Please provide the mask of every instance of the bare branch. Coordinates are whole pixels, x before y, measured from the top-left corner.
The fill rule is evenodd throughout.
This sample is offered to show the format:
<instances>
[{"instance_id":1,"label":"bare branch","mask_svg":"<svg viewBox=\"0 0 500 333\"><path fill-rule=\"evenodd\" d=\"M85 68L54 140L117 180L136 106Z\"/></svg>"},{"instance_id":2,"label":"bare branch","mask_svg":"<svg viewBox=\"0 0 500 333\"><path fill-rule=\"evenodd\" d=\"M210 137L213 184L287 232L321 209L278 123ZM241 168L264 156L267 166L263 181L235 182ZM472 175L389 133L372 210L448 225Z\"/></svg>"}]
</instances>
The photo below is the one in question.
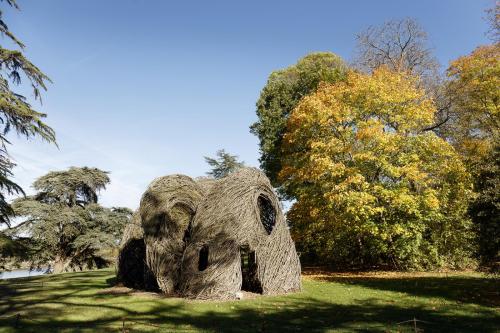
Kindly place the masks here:
<instances>
[{"instance_id":1,"label":"bare branch","mask_svg":"<svg viewBox=\"0 0 500 333\"><path fill-rule=\"evenodd\" d=\"M393 70L402 71L409 71L414 74L421 76L427 75L435 71L439 66L436 59L431 55L431 51L427 45L427 34L422 29L416 21L410 18L390 21L379 27L370 27L362 33L357 35L357 57L356 62L359 67L364 70L371 71L382 65L386 65Z\"/></svg>"}]
</instances>

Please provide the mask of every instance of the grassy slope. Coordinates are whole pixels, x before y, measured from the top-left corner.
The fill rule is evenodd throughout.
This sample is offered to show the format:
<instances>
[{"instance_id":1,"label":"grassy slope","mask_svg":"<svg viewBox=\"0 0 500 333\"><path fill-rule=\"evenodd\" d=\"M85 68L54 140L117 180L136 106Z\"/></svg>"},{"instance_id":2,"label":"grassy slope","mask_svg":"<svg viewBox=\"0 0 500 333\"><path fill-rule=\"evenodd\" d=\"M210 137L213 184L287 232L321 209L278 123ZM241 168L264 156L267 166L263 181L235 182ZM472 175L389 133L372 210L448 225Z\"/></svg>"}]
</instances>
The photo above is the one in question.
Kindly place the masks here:
<instances>
[{"instance_id":1,"label":"grassy slope","mask_svg":"<svg viewBox=\"0 0 500 333\"><path fill-rule=\"evenodd\" d=\"M0 281L0 326L0 332L122 332L122 318L126 318L126 332L174 331L259 332L292 331L318 332L337 331L410 331L412 325L396 323L415 318L429 323L418 322L418 326L427 332L446 331L494 332L500 330L499 281L476 274L444 275L375 274L367 275L354 275L330 274L303 277L303 292L286 296L269 297L227 302L208 302L163 298L148 294L112 294L103 292L113 280L114 274L110 269L88 272L74 273ZM15 317L4 318L21 312L21 320L17 329L13 328ZM161 325L160 329L145 324Z\"/></svg>"}]
</instances>

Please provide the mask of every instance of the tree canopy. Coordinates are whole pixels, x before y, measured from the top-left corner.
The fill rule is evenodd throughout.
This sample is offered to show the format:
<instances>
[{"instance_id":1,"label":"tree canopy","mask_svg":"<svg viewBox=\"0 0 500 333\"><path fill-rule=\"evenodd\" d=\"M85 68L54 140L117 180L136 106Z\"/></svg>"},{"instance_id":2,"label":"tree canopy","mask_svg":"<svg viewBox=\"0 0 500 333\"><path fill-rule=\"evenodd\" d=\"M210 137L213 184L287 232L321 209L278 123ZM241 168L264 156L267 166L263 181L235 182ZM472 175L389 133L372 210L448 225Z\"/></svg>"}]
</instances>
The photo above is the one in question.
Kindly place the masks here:
<instances>
[{"instance_id":1,"label":"tree canopy","mask_svg":"<svg viewBox=\"0 0 500 333\"><path fill-rule=\"evenodd\" d=\"M496 145L491 152L479 163L474 168L475 173L474 184L477 195L474 199L469 208L471 217L475 224L478 238L478 258L483 267L487 267L492 270L499 270L500 256L500 145Z\"/></svg>"},{"instance_id":2,"label":"tree canopy","mask_svg":"<svg viewBox=\"0 0 500 333\"><path fill-rule=\"evenodd\" d=\"M464 150L471 149L470 145L475 146L475 150L484 145L491 147L499 137L500 129L500 113L499 109L500 97L500 43L478 47L469 55L461 57L453 61L447 71L449 79L447 91L453 101L453 107L456 115L449 135L459 149ZM472 153L477 154L480 150Z\"/></svg>"},{"instance_id":3,"label":"tree canopy","mask_svg":"<svg viewBox=\"0 0 500 333\"><path fill-rule=\"evenodd\" d=\"M303 98L290 115L283 144L283 168L279 174L281 181L298 196L288 215L295 238L304 252L328 263L359 266L386 265L397 268L426 268L444 265L457 266L463 265L470 254L471 225L466 216L467 202L472 190L468 173L452 146L431 132L422 132L424 128L433 123L436 110L433 100L426 97L425 91L419 87L418 78L405 72L397 72L381 66L370 75L352 71L347 74L346 80L332 84L321 84L317 92Z\"/></svg>"},{"instance_id":4,"label":"tree canopy","mask_svg":"<svg viewBox=\"0 0 500 333\"><path fill-rule=\"evenodd\" d=\"M407 71L415 75L422 77L431 75L435 75L439 65L431 50L428 45L427 38L427 34L415 20L411 18L404 18L406 19L391 20L379 26L372 26L356 36L357 42L357 57L356 62L361 68L371 71L378 68L383 65L395 71Z\"/></svg>"},{"instance_id":5,"label":"tree canopy","mask_svg":"<svg viewBox=\"0 0 500 333\"><path fill-rule=\"evenodd\" d=\"M494 7L490 8L486 11L487 15L487 19L489 23L490 27L489 31L487 33L488 37L494 42L500 42L500 2L496 1Z\"/></svg>"},{"instance_id":6,"label":"tree canopy","mask_svg":"<svg viewBox=\"0 0 500 333\"><path fill-rule=\"evenodd\" d=\"M335 54L326 52L319 52L310 54L301 59L294 65L282 70L271 73L265 86L262 90L258 101L256 111L258 119L251 127L251 132L259 138L261 155L260 159L261 167L270 179L273 185L277 187L281 185L277 177L281 167L281 142L286 129L286 120L301 98L315 91L320 82L335 82L344 79L347 67L343 60ZM290 192L286 194L293 196Z\"/></svg>"},{"instance_id":7,"label":"tree canopy","mask_svg":"<svg viewBox=\"0 0 500 333\"><path fill-rule=\"evenodd\" d=\"M122 232L132 213L128 208L106 208L98 205L98 191L105 188L109 181L108 173L95 168L81 168L73 167L68 170L51 172L37 179L34 184L34 188L38 191L37 195L16 199L13 204L15 215L23 219L21 223L9 231L13 236L26 240L32 266L51 265L55 273L88 267L105 265L104 251L117 246L120 240Z\"/></svg>"},{"instance_id":8,"label":"tree canopy","mask_svg":"<svg viewBox=\"0 0 500 333\"><path fill-rule=\"evenodd\" d=\"M37 200L48 203L58 202L63 203L71 207L77 205L84 206L93 203L97 203L97 194L100 190L105 189L106 184L110 182L107 172L94 168L83 167L83 168L72 167L68 170L62 171L53 171L37 179L33 185L34 189L38 191Z\"/></svg>"},{"instance_id":9,"label":"tree canopy","mask_svg":"<svg viewBox=\"0 0 500 333\"><path fill-rule=\"evenodd\" d=\"M436 105L435 121L423 130L433 131L444 138L443 129L452 116L450 108L451 101L444 87L444 77L439 70L440 66L429 45L427 33L415 19L411 18L390 20L378 26L371 26L356 36L357 42L356 51L357 55L354 62L354 66L368 73L384 65L394 71L408 72L420 78L419 84L423 86L429 98L433 99Z\"/></svg>"},{"instance_id":10,"label":"tree canopy","mask_svg":"<svg viewBox=\"0 0 500 333\"><path fill-rule=\"evenodd\" d=\"M244 162L240 161L237 155L232 155L228 153L223 149L216 151L216 158L204 157L206 161L212 169L206 174L217 179L222 178L226 176L232 172L244 166Z\"/></svg>"},{"instance_id":11,"label":"tree canopy","mask_svg":"<svg viewBox=\"0 0 500 333\"><path fill-rule=\"evenodd\" d=\"M13 91L12 86L20 85L24 79L28 81L31 86L35 99L41 99L40 90L46 90L46 84L51 81L42 71L27 59L23 53L25 46L9 29L3 18L3 10L0 10L0 30L3 40L7 39L15 49L6 48L4 44L0 46L0 223L9 223L9 215L13 212L6 200L6 195L24 193L21 187L11 179L12 169L15 165L12 161L8 153L7 147L10 143L7 137L8 133L13 130L18 134L27 138L39 137L48 142L55 143L55 131L43 122L46 115L35 110L28 102L24 96ZM2 2L15 9L19 8L15 0L2 0Z\"/></svg>"},{"instance_id":12,"label":"tree canopy","mask_svg":"<svg viewBox=\"0 0 500 333\"><path fill-rule=\"evenodd\" d=\"M480 262L486 266L494 267L495 263L500 262L500 185L499 180L500 116L499 106L500 100L500 43L478 47L471 54L459 58L453 61L447 71L449 79L446 89L452 103L454 117L448 127L447 136L461 155L474 179L475 191L477 195L470 207L470 213L478 231L479 255Z\"/></svg>"}]
</instances>

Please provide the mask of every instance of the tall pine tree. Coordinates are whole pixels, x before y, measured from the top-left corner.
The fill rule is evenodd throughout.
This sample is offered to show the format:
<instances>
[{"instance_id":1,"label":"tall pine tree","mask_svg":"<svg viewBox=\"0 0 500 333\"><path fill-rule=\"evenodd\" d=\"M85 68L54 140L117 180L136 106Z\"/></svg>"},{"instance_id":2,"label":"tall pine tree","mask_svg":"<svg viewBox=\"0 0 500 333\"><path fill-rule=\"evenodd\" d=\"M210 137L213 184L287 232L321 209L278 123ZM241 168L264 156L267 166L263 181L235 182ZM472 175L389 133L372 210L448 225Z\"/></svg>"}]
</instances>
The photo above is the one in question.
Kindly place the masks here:
<instances>
[{"instance_id":1,"label":"tall pine tree","mask_svg":"<svg viewBox=\"0 0 500 333\"><path fill-rule=\"evenodd\" d=\"M13 86L18 86L24 81L28 81L32 88L34 98L40 100L40 90L46 90L46 84L51 81L41 70L27 59L24 54L25 46L9 29L3 18L3 8L0 8L0 33L3 38L0 47L0 224L5 223L9 225L9 215L13 212L6 199L7 195L24 193L22 188L12 180L12 169L15 165L8 153L7 147L10 143L6 136L12 131L29 139L38 137L48 142L55 143L55 131L43 122L46 115L35 110L28 102L25 96L13 91ZM0 0L2 4L15 9L19 9L16 0ZM11 45L10 49L5 45Z\"/></svg>"}]
</instances>

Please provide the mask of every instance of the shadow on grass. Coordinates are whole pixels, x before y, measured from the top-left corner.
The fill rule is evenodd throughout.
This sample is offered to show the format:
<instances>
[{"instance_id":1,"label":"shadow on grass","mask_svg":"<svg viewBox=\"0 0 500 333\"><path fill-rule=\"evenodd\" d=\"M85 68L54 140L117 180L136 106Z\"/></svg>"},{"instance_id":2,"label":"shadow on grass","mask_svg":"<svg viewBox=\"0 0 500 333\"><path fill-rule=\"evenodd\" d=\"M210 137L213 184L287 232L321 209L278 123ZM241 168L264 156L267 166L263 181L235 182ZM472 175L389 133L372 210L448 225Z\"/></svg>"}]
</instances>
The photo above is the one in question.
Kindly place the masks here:
<instances>
[{"instance_id":1,"label":"shadow on grass","mask_svg":"<svg viewBox=\"0 0 500 333\"><path fill-rule=\"evenodd\" d=\"M413 330L412 325L396 325L397 321L414 316L427 319L425 323L418 322L418 328L428 332L497 332L500 322L490 320L492 313L479 313L474 317L465 317L461 316L445 317L438 313L419 308L409 310L394 306L382 306L375 300L366 300L356 305L337 305L312 299L303 299L294 301L292 307L279 309L267 307L259 310L250 308L239 308L229 313L219 313L214 311L187 314L182 305L163 305L155 307L145 313L130 313L126 316L114 316L104 319L82 322L77 322L66 320L55 320L48 323L41 321L21 320L19 327L19 332L56 332L67 331L76 332L103 331L118 331L124 317L126 331L130 332L163 331L196 331L194 330L221 332L286 332L291 331L324 332L332 330L383 332ZM13 325L13 319L8 325ZM0 321L0 328L4 324Z\"/></svg>"},{"instance_id":2,"label":"shadow on grass","mask_svg":"<svg viewBox=\"0 0 500 333\"><path fill-rule=\"evenodd\" d=\"M378 277L349 274L345 275L329 274L328 273L315 278L322 281L339 283L343 284L360 286L372 289L399 292L422 297L432 297L441 298L460 303L476 304L491 307L496 307L500 306L500 279L493 277L481 277L453 276L431 277L426 276L402 277Z\"/></svg>"},{"instance_id":3,"label":"shadow on grass","mask_svg":"<svg viewBox=\"0 0 500 333\"><path fill-rule=\"evenodd\" d=\"M12 284L0 283L0 308L4 314L22 313L17 329L12 327L16 324L16 317L0 319L0 332L122 332L181 332L198 331L221 332L284 332L291 331L324 332L335 330L359 332L413 331L412 324L398 325L396 323L416 318L426 321L418 323L418 327L426 332L497 332L500 325L499 313L492 308L474 306L474 313L458 314L447 308L434 310L419 304L400 306L376 298L354 299L350 304L342 304L334 299L330 301L316 297L311 297L305 292L282 297L264 297L242 302L193 302L171 299L152 300L133 296L123 296L118 300L112 295L98 295L99 290L109 287L107 283L112 276L110 271L96 271L67 275L57 275L45 278L34 278L19 280ZM476 280L441 282L426 279L417 281L396 279L346 278L332 277L331 282L361 286L376 289L398 291L424 296L434 296L454 300L462 299L453 290L457 288L467 289L473 283L472 289L479 287ZM73 307L72 311L101 310L112 310L111 314L95 320L67 320L67 307ZM40 288L42 281L46 286ZM148 306L141 306L146 302Z\"/></svg>"}]
</instances>

